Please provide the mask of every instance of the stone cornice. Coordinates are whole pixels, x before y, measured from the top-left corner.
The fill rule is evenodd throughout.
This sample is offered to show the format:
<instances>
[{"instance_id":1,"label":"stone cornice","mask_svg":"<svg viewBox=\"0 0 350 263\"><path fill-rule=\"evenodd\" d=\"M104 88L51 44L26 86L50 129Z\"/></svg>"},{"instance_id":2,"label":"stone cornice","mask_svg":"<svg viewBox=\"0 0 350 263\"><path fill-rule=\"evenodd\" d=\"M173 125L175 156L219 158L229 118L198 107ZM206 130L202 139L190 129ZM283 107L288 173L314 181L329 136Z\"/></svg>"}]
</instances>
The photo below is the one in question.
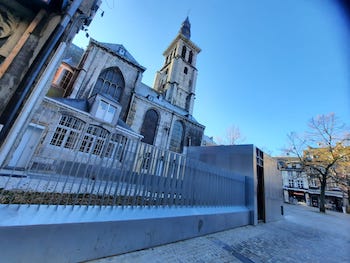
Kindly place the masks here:
<instances>
[{"instance_id":1,"label":"stone cornice","mask_svg":"<svg viewBox=\"0 0 350 263\"><path fill-rule=\"evenodd\" d=\"M183 40L184 42L198 53L202 52L201 51L201 50L195 43L188 39L186 37L179 33L176 37L171 43L168 47L163 53L163 56L165 56L176 44L179 40Z\"/></svg>"}]
</instances>

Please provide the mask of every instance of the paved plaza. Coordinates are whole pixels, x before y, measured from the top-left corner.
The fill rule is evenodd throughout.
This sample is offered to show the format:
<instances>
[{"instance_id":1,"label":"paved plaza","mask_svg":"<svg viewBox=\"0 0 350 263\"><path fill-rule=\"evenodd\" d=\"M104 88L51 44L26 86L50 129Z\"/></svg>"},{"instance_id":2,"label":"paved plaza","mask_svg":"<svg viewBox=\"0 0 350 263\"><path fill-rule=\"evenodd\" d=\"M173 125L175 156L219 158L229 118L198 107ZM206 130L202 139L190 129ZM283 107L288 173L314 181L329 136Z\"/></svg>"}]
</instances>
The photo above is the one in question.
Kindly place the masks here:
<instances>
[{"instance_id":1,"label":"paved plaza","mask_svg":"<svg viewBox=\"0 0 350 263\"><path fill-rule=\"evenodd\" d=\"M204 263L241 262L245 263L256 262L294 262L324 262L331 263L350 262L350 215L336 212L329 211L325 214L319 214L318 209L301 205L292 205L284 204L284 220L253 226L247 226L174 243L153 248L92 261L94 263L154 263Z\"/></svg>"}]
</instances>

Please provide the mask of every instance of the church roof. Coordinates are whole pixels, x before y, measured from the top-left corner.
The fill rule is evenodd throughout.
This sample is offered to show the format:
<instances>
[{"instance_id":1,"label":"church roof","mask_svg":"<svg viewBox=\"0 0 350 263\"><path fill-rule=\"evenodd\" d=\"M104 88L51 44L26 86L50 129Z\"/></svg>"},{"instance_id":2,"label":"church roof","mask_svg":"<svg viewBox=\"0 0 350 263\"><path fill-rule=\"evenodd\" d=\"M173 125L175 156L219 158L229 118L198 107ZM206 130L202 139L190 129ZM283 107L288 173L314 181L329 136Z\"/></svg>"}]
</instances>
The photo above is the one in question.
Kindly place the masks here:
<instances>
[{"instance_id":1,"label":"church roof","mask_svg":"<svg viewBox=\"0 0 350 263\"><path fill-rule=\"evenodd\" d=\"M81 111L88 112L88 101L85 99L78 99L62 98L56 97L58 98L52 98L52 99L67 105L73 108L77 109Z\"/></svg>"},{"instance_id":2,"label":"church roof","mask_svg":"<svg viewBox=\"0 0 350 263\"><path fill-rule=\"evenodd\" d=\"M64 62L72 67L77 67L83 55L84 51L83 49L71 43L67 48L64 55L62 62Z\"/></svg>"},{"instance_id":3,"label":"church roof","mask_svg":"<svg viewBox=\"0 0 350 263\"><path fill-rule=\"evenodd\" d=\"M147 99L160 106L176 113L186 118L194 123L202 125L190 114L185 110L179 107L172 104L168 101L161 95L153 89L142 82L141 85L138 86L137 91L136 93L141 96Z\"/></svg>"},{"instance_id":4,"label":"church roof","mask_svg":"<svg viewBox=\"0 0 350 263\"><path fill-rule=\"evenodd\" d=\"M136 60L128 51L122 44L118 44L108 43L99 42L91 38L91 40L90 41L100 46L117 55L123 58L129 62L135 65L143 70L143 71L147 69L146 68L139 64Z\"/></svg>"},{"instance_id":5,"label":"church roof","mask_svg":"<svg viewBox=\"0 0 350 263\"><path fill-rule=\"evenodd\" d=\"M117 125L134 133L135 133L135 131L131 129L131 127L126 124L123 120L119 119L118 120Z\"/></svg>"},{"instance_id":6,"label":"church roof","mask_svg":"<svg viewBox=\"0 0 350 263\"><path fill-rule=\"evenodd\" d=\"M182 24L178 33L176 37L170 44L167 49L163 52L163 56L167 56L171 49L175 48L174 47L180 39L184 41L192 48L198 53L202 51L201 50L195 43L190 40L191 34L191 25L187 16L185 20Z\"/></svg>"},{"instance_id":7,"label":"church roof","mask_svg":"<svg viewBox=\"0 0 350 263\"><path fill-rule=\"evenodd\" d=\"M189 21L189 20L188 16L187 16L184 22L183 22L179 32L180 33L186 37L186 38L190 39L191 35L191 30L190 32L191 25Z\"/></svg>"}]
</instances>

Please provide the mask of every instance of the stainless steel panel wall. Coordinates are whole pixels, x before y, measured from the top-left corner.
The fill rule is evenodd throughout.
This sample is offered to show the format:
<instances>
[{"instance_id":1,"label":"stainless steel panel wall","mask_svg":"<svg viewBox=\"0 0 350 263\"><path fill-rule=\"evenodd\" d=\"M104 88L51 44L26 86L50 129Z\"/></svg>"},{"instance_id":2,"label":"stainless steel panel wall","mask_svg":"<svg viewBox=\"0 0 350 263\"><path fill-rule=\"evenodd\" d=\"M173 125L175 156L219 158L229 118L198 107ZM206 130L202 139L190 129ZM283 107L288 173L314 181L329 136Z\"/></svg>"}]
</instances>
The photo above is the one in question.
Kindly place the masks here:
<instances>
[{"instance_id":1,"label":"stainless steel panel wall","mask_svg":"<svg viewBox=\"0 0 350 263\"><path fill-rule=\"evenodd\" d=\"M187 151L187 155L189 159L199 160L208 164L214 165L220 169L226 169L237 176L245 176L246 182L245 186L246 206L251 210L251 224L257 224L257 176L256 147L253 145L231 145L229 146L188 147ZM281 218L282 192L282 179L277 167L276 161L266 154L264 154L264 198L265 220L266 222L279 219Z\"/></svg>"},{"instance_id":2,"label":"stainless steel panel wall","mask_svg":"<svg viewBox=\"0 0 350 263\"><path fill-rule=\"evenodd\" d=\"M283 205L283 196L282 179L281 172L277 168L277 162L272 158L266 154L264 154L264 176L265 198L265 221L268 222L278 220L282 218L281 209Z\"/></svg>"},{"instance_id":3,"label":"stainless steel panel wall","mask_svg":"<svg viewBox=\"0 0 350 263\"><path fill-rule=\"evenodd\" d=\"M194 159L215 166L219 169L223 169L228 170L232 174L239 177L244 178L246 182L244 188L240 190L243 191L245 195L245 204L251 212L250 224L257 224L256 207L256 184L254 150L254 145L233 145L231 146L220 146L198 147L189 147L187 150L187 155L188 159Z\"/></svg>"}]
</instances>

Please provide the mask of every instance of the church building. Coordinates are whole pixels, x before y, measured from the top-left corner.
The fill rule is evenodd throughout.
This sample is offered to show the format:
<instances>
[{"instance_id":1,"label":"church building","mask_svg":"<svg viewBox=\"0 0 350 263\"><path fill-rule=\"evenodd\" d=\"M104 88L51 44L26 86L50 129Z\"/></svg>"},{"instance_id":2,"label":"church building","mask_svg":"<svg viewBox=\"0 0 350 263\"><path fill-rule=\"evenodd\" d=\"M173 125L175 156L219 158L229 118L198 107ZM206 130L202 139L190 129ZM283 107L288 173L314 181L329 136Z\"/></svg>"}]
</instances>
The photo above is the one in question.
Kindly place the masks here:
<instances>
[{"instance_id":1,"label":"church building","mask_svg":"<svg viewBox=\"0 0 350 263\"><path fill-rule=\"evenodd\" d=\"M31 158L35 152L55 159L58 153L65 158L73 158L77 152L92 154L99 156L115 156L117 150L130 139L139 140L147 144L182 154L187 146L201 146L205 126L197 122L193 116L197 71L196 64L197 56L201 50L196 44L191 41L191 25L187 17L177 35L164 52L164 63L156 74L153 88L142 83L142 75L146 68L139 64L122 44L104 43L91 39L85 52L72 44L55 75L47 94L42 103L37 109L22 139L17 143L8 159L8 166L13 167L25 167L41 161Z\"/></svg>"}]
</instances>

